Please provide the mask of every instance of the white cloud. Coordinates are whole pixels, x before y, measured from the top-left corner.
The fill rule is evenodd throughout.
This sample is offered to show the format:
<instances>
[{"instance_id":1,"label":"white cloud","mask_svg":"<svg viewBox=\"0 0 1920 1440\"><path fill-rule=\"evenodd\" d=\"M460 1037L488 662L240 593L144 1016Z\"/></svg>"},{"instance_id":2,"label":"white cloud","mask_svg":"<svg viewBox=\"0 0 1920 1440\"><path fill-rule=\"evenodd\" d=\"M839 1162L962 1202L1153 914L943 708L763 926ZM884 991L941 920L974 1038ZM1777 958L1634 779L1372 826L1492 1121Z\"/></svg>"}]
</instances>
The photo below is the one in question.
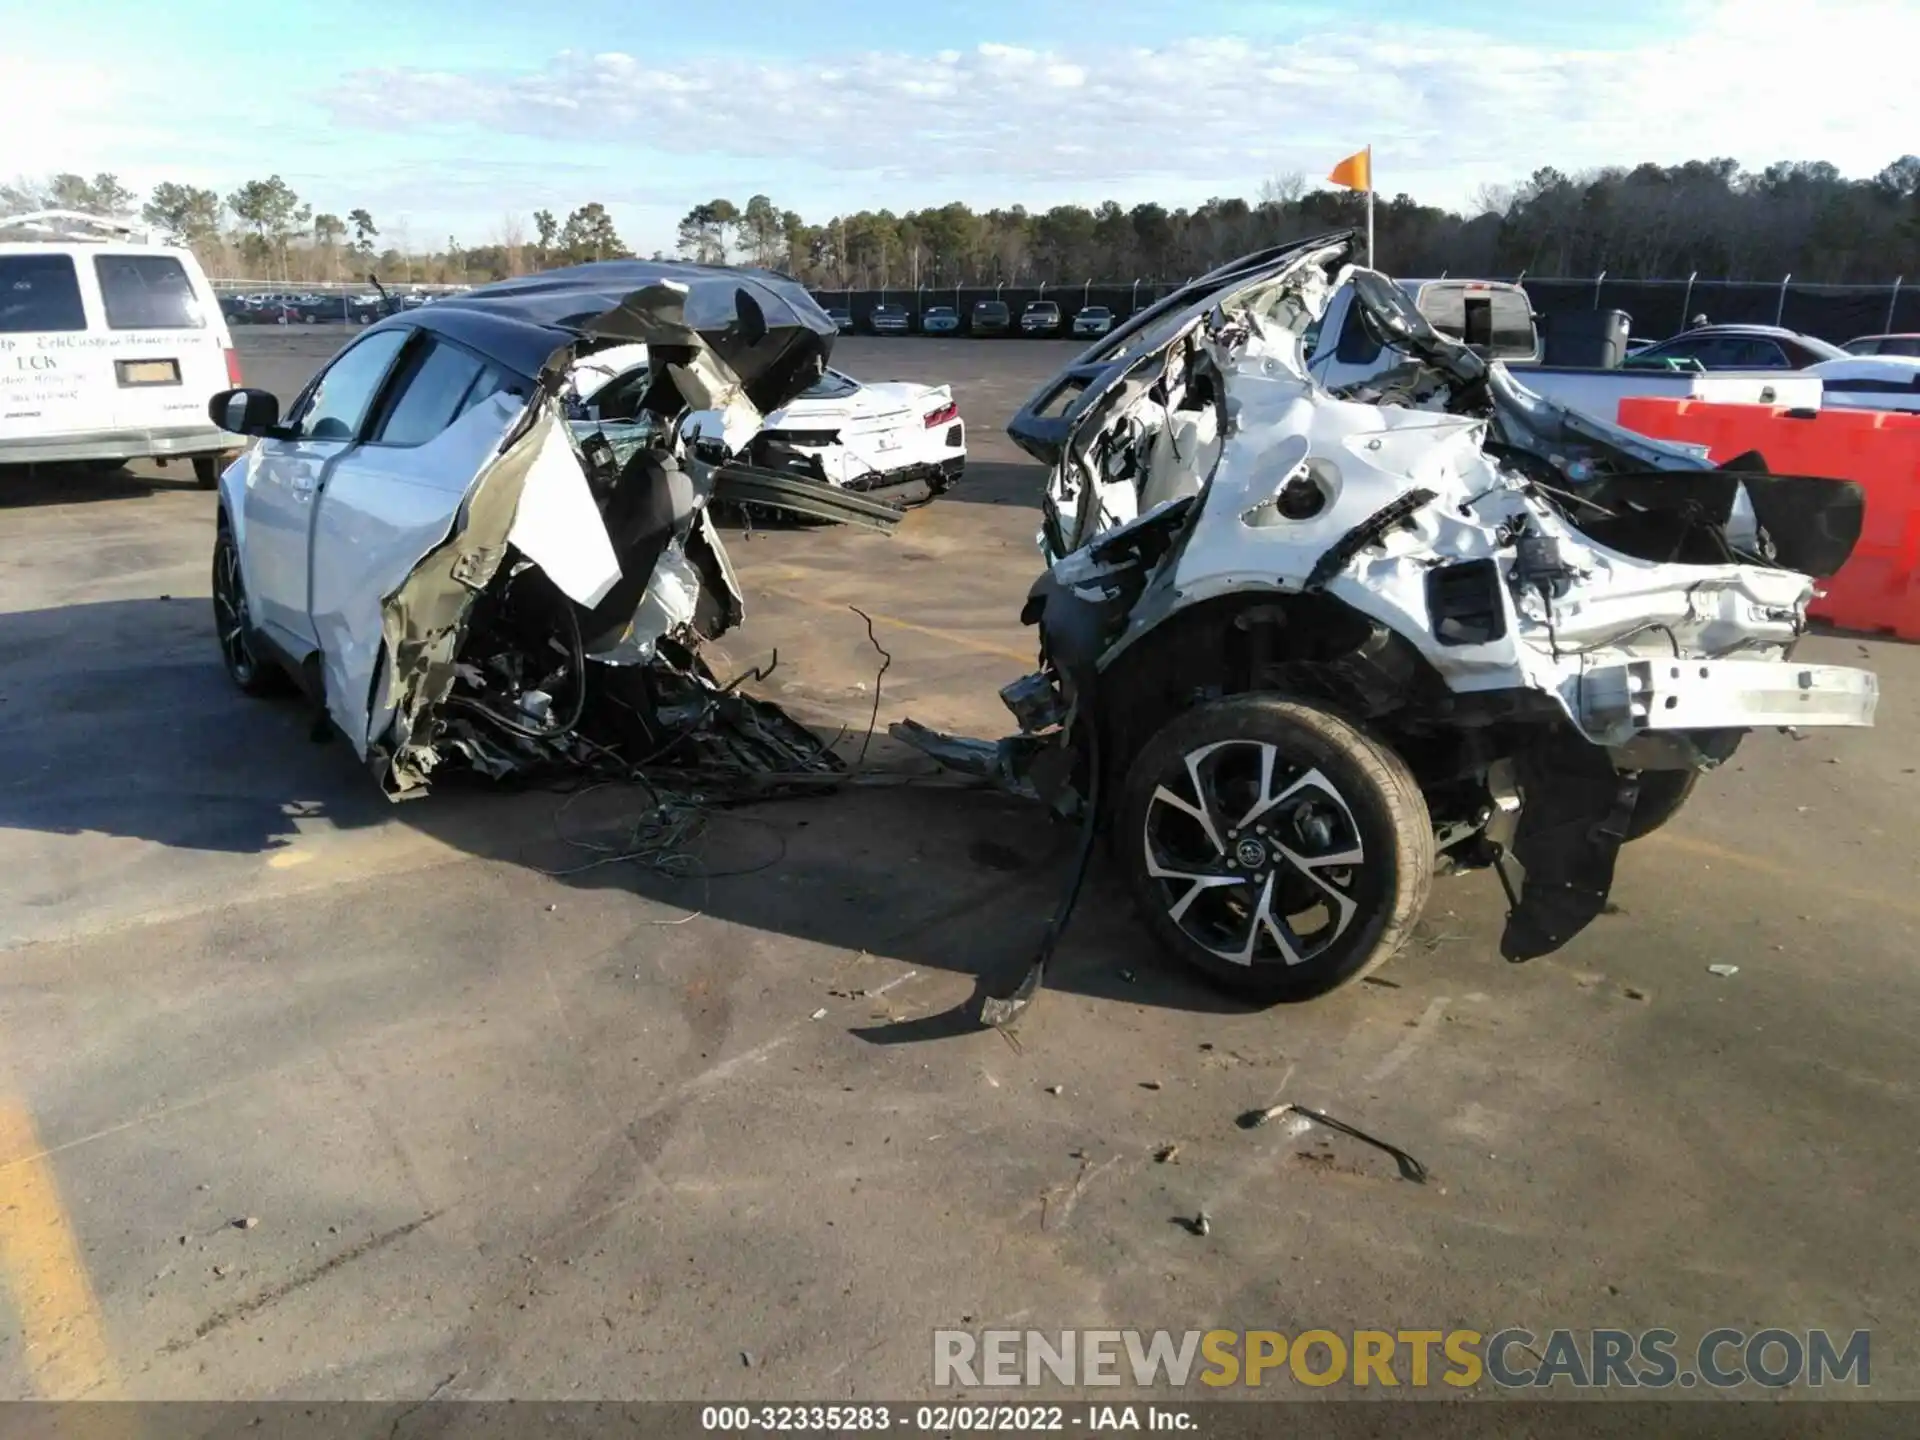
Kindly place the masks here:
<instances>
[{"instance_id":1,"label":"white cloud","mask_svg":"<svg viewBox=\"0 0 1920 1440\"><path fill-rule=\"evenodd\" d=\"M1920 99L1908 76L1920 36L1920 7L1883 0L1779 0L1764 7L1725 1L1673 12L1685 30L1636 49L1555 50L1440 26L1315 31L1283 43L1208 36L1173 40L1156 48L1101 49L1096 43L1046 51L992 43L919 55L866 53L784 61L718 54L669 63L639 55L563 53L536 69L507 74L379 69L356 72L320 100L344 124L374 131L454 128L568 141L585 149L624 144L687 155L808 165L868 175L875 186L936 184L977 201L1044 192L1081 200L1161 182L1204 193L1247 189L1263 173L1299 168L1313 178L1350 150L1371 141L1381 187L1457 204L1477 181L1515 179L1546 163L1565 169L1724 155L1755 165L1782 158L1829 159L1851 174L1870 172L1916 144ZM876 187L871 204L901 203Z\"/></svg>"}]
</instances>

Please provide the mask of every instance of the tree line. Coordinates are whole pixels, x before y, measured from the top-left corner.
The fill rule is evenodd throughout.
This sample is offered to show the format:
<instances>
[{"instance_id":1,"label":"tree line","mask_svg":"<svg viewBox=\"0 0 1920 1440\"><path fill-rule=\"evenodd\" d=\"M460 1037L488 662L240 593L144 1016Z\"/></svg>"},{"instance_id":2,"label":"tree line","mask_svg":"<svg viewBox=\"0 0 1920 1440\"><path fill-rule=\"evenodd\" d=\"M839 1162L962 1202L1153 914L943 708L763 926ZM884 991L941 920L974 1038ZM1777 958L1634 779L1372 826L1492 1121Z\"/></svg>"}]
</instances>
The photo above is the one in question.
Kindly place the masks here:
<instances>
[{"instance_id":1,"label":"tree line","mask_svg":"<svg viewBox=\"0 0 1920 1440\"><path fill-rule=\"evenodd\" d=\"M504 216L487 242L468 246L449 236L444 247L416 248L403 221L384 234L368 208L352 208L344 215L316 210L277 174L246 182L228 194L175 181L158 183L144 202L111 172L88 178L73 174L0 183L0 228L6 216L58 208L117 219L138 218L168 243L192 249L210 276L286 283L358 280L371 273L386 282L471 283L628 254L603 204L589 201L560 220L545 209L533 213L531 228L517 215Z\"/></svg>"},{"instance_id":2,"label":"tree line","mask_svg":"<svg viewBox=\"0 0 1920 1440\"><path fill-rule=\"evenodd\" d=\"M1826 162L1782 162L1749 172L1728 158L1565 173L1547 166L1514 185L1483 187L1462 212L1421 204L1405 194L1375 197L1376 252L1381 267L1402 274L1609 276L1618 279L1683 278L1877 284L1920 273L1920 158L1907 154L1869 178L1848 178ZM748 263L785 272L820 290L1181 280L1251 250L1322 230L1365 224L1365 198L1345 189L1312 188L1291 174L1271 179L1252 197L1215 197L1189 209L1153 203L974 209L960 202L915 211L866 210L813 223L764 194L698 203L678 223L675 254L707 263ZM248 181L229 193L164 181L143 201L110 173L0 184L0 216L44 207L140 217L171 242L191 247L212 275L292 281L358 278L372 270L384 280L476 282L629 253L603 203L587 202L560 219L550 210L505 215L484 243L417 248L401 223L384 235L367 209L317 213L278 175Z\"/></svg>"}]
</instances>

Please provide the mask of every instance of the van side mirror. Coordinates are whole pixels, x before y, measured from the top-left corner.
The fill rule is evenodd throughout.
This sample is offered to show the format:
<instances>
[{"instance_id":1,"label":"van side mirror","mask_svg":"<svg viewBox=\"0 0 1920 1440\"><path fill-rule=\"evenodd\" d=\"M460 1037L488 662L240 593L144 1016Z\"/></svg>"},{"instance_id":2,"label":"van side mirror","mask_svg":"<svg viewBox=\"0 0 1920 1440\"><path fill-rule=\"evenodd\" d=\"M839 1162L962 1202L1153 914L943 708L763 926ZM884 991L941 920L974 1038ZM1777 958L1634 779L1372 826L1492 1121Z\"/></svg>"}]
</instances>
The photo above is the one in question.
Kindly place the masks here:
<instances>
[{"instance_id":1,"label":"van side mirror","mask_svg":"<svg viewBox=\"0 0 1920 1440\"><path fill-rule=\"evenodd\" d=\"M227 431L245 436L262 436L277 430L279 423L279 402L273 393L262 389L243 388L218 392L208 402L208 414L214 424Z\"/></svg>"}]
</instances>

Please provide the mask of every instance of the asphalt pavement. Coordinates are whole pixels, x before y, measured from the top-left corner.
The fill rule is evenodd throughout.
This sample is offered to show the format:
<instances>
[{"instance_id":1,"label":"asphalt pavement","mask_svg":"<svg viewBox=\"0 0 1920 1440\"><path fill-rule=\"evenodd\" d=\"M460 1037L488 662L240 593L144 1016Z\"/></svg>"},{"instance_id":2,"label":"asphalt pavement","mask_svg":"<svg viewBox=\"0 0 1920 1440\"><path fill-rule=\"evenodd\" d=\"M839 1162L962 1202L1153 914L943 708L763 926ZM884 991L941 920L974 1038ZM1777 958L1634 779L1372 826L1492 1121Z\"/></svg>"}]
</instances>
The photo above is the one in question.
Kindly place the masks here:
<instances>
[{"instance_id":1,"label":"asphalt pavement","mask_svg":"<svg viewBox=\"0 0 1920 1440\"><path fill-rule=\"evenodd\" d=\"M1035 944L1062 884L1073 837L1014 802L949 789L871 788L718 818L697 845L704 881L608 859L644 800L617 786L576 794L455 785L391 806L342 743L316 743L298 705L242 699L219 670L207 594L214 500L180 468L0 476L0 1396L834 1399L930 1395L934 1328L1621 1329L1871 1329L1874 1394L1917 1394L1916 1087L1920 650L1873 638L1815 636L1806 658L1876 668L1884 690L1875 731L1753 738L1672 825L1624 854L1612 912L1556 956L1511 966L1496 954L1503 901L1490 875L1440 881L1414 944L1369 982L1310 1005L1257 1012L1228 1003L1164 966L1101 871L1021 1032L931 1038L924 1024ZM780 656L764 691L845 737L890 761L889 719L999 734L998 687L1032 665L1017 609L1035 572L1038 473L1000 432L1015 405L1074 348L1062 342L850 339L835 360L857 376L951 381L971 429L968 480L886 537L816 527L729 536L750 612L714 663L725 674ZM238 334L249 380L290 395L341 336L330 329ZM1419 1158L1426 1183L1346 1133L1296 1122L1243 1131L1234 1117L1285 1099L1340 1119Z\"/></svg>"}]
</instances>

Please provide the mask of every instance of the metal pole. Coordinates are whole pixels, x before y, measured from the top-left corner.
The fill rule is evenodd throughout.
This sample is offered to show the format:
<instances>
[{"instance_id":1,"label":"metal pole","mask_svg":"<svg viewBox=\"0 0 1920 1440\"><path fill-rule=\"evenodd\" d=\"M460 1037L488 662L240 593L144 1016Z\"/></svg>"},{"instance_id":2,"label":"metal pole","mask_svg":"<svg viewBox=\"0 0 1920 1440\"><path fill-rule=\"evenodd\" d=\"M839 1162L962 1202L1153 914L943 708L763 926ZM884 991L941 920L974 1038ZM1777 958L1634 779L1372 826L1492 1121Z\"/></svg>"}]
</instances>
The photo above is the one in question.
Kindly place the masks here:
<instances>
[{"instance_id":1,"label":"metal pole","mask_svg":"<svg viewBox=\"0 0 1920 1440\"><path fill-rule=\"evenodd\" d=\"M1598 310L1601 290L1607 271L1602 269L1596 279L1592 308Z\"/></svg>"},{"instance_id":2,"label":"metal pole","mask_svg":"<svg viewBox=\"0 0 1920 1440\"><path fill-rule=\"evenodd\" d=\"M1138 311L1138 290L1140 283L1139 277L1132 284L1132 290L1130 302L1130 314Z\"/></svg>"},{"instance_id":3,"label":"metal pole","mask_svg":"<svg viewBox=\"0 0 1920 1440\"><path fill-rule=\"evenodd\" d=\"M1368 186L1366 196L1367 243L1368 269L1376 268L1375 261L1374 191L1372 178L1371 145L1366 150Z\"/></svg>"},{"instance_id":4,"label":"metal pole","mask_svg":"<svg viewBox=\"0 0 1920 1440\"><path fill-rule=\"evenodd\" d=\"M1784 305L1788 284L1791 279L1791 271L1783 277L1780 287L1779 296L1776 312L1775 326L1780 325L1784 314Z\"/></svg>"},{"instance_id":5,"label":"metal pole","mask_svg":"<svg viewBox=\"0 0 1920 1440\"><path fill-rule=\"evenodd\" d=\"M1681 311L1680 329L1685 329L1691 320L1690 309L1690 297L1697 275L1697 271L1690 273L1687 281Z\"/></svg>"},{"instance_id":6,"label":"metal pole","mask_svg":"<svg viewBox=\"0 0 1920 1440\"><path fill-rule=\"evenodd\" d=\"M1083 287L1083 299L1082 308L1085 309L1090 302L1090 294L1091 278L1089 277L1086 281Z\"/></svg>"},{"instance_id":7,"label":"metal pole","mask_svg":"<svg viewBox=\"0 0 1920 1440\"><path fill-rule=\"evenodd\" d=\"M1887 313L1887 317L1883 327L1886 332L1891 333L1894 328L1897 302L1904 276L1897 276L1892 288Z\"/></svg>"}]
</instances>

